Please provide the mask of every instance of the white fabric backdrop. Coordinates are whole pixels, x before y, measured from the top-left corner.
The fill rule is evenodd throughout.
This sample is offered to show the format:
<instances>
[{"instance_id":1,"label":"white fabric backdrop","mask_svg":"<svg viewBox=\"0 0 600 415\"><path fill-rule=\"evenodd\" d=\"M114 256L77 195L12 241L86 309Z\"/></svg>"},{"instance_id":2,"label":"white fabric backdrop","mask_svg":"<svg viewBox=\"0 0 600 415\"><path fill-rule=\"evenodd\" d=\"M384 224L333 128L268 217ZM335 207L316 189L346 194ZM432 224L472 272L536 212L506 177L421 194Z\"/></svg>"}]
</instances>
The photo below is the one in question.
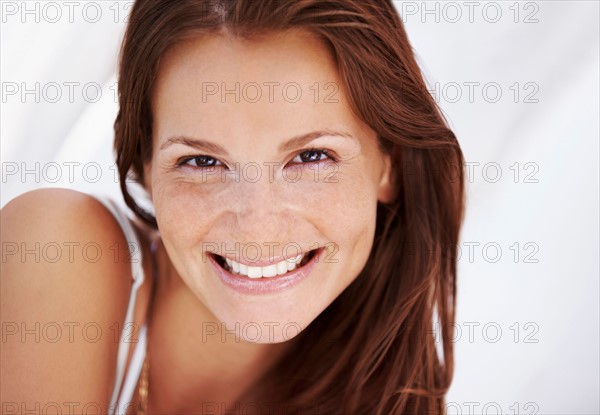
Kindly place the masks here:
<instances>
[{"instance_id":1,"label":"white fabric backdrop","mask_svg":"<svg viewBox=\"0 0 600 415\"><path fill-rule=\"evenodd\" d=\"M449 414L490 413L599 414L599 176L599 2L590 1L482 2L404 2L396 2L426 77L460 141L470 167L467 216L462 234L456 336L456 372L447 407ZM29 2L3 1L1 43L2 108L1 113L2 206L17 195L34 188L57 186L106 193L120 199L112 155L112 124L116 112L115 87L116 60L129 2Z\"/></svg>"}]
</instances>

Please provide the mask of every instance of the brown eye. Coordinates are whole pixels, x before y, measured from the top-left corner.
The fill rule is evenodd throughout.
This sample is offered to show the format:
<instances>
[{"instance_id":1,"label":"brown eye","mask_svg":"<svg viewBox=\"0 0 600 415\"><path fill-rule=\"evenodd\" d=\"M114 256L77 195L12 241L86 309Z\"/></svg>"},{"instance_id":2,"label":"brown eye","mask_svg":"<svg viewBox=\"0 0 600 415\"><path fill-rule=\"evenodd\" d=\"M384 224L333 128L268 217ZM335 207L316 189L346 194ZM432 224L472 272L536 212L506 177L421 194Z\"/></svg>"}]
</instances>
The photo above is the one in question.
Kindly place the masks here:
<instances>
[{"instance_id":1,"label":"brown eye","mask_svg":"<svg viewBox=\"0 0 600 415\"><path fill-rule=\"evenodd\" d=\"M309 163L321 161L327 158L330 158L326 151L322 150L308 150L300 153L293 159L293 163Z\"/></svg>"},{"instance_id":2,"label":"brown eye","mask_svg":"<svg viewBox=\"0 0 600 415\"><path fill-rule=\"evenodd\" d=\"M184 160L182 164L189 166L202 168L203 167L214 167L220 165L220 162L216 159L212 157L204 155L200 155L202 156L197 156Z\"/></svg>"}]
</instances>

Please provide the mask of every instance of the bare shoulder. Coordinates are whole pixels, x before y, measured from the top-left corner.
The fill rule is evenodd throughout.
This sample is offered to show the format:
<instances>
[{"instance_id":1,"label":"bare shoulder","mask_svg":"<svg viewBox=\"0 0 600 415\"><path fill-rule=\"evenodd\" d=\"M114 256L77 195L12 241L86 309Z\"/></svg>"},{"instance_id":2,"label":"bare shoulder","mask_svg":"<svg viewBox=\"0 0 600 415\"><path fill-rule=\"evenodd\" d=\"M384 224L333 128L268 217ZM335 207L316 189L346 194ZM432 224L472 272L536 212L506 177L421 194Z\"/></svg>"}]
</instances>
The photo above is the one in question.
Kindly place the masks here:
<instances>
[{"instance_id":1,"label":"bare shoulder","mask_svg":"<svg viewBox=\"0 0 600 415\"><path fill-rule=\"evenodd\" d=\"M106 413L115 377L115 365L118 347L117 341L125 314L132 284L130 259L124 234L111 213L95 198L80 192L64 189L44 189L26 193L9 202L0 212L0 234L2 247L0 307L1 311L3 344L1 358L2 412L19 413L32 407L36 413L51 410L69 410L74 413L91 411Z\"/></svg>"}]
</instances>

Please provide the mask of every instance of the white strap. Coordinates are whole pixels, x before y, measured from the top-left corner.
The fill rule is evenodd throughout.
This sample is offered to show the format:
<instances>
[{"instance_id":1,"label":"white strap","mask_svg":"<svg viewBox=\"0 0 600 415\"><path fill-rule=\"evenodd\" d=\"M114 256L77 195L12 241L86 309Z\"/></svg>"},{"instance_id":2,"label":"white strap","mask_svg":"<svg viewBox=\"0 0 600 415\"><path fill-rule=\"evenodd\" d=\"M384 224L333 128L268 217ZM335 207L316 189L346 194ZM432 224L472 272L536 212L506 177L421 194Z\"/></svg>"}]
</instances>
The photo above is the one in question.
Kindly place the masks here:
<instances>
[{"instance_id":1,"label":"white strap","mask_svg":"<svg viewBox=\"0 0 600 415\"><path fill-rule=\"evenodd\" d=\"M114 413L117 414L126 414L129 406L131 405L133 395L143 367L146 350L147 338L147 327L144 323L140 331L139 340L135 347L131 362L130 369L127 374L123 387L122 393L120 395L118 403Z\"/></svg>"},{"instance_id":2,"label":"white strap","mask_svg":"<svg viewBox=\"0 0 600 415\"><path fill-rule=\"evenodd\" d=\"M122 212L118 205L109 198L105 196L91 195L101 202L112 214L116 218L126 237L131 254L131 268L133 279L133 285L124 323L119 342L117 361L116 380L111 399L109 409L110 413L114 414L118 413L119 409L116 404L123 382L123 378L129 350L134 333L135 327L133 320L133 315L136 302L138 289L144 283L144 276L142 264L142 259L141 246L132 225L124 212ZM140 337L137 345L143 342L145 351L145 325L140 331ZM139 347L134 351L138 353ZM137 374L139 377L139 369Z\"/></svg>"}]
</instances>

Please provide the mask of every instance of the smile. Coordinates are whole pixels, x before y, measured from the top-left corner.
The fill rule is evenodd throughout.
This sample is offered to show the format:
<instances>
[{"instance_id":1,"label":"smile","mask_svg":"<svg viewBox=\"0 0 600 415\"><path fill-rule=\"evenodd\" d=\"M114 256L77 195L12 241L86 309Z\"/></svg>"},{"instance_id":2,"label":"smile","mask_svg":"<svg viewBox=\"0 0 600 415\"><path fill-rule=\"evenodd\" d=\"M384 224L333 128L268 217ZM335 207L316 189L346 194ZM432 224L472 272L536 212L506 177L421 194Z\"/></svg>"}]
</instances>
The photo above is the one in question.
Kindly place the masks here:
<instances>
[{"instance_id":1,"label":"smile","mask_svg":"<svg viewBox=\"0 0 600 415\"><path fill-rule=\"evenodd\" d=\"M301 254L295 257L287 258L275 263L271 261L255 263L243 263L212 253L208 255L209 260L223 283L236 291L246 294L262 294L275 293L292 287L308 276L321 255L323 248L319 248Z\"/></svg>"},{"instance_id":2,"label":"smile","mask_svg":"<svg viewBox=\"0 0 600 415\"><path fill-rule=\"evenodd\" d=\"M221 257L219 263L221 265L230 272L255 279L260 278L271 278L279 275L283 275L297 268L304 266L312 257L315 253L315 249L292 258L286 259L276 263L265 266L253 266L241 263L231 259Z\"/></svg>"}]
</instances>

